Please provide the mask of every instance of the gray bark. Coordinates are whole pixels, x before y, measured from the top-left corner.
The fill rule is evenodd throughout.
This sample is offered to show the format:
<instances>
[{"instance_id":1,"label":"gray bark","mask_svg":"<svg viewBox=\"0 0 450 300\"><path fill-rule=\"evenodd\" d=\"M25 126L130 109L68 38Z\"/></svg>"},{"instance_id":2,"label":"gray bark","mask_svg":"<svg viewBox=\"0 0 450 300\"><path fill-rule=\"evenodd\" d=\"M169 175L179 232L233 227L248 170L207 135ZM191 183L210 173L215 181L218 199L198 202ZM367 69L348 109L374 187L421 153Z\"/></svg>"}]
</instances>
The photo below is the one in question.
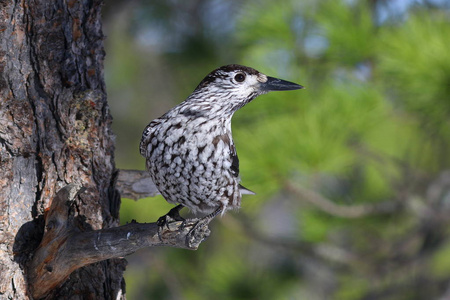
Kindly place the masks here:
<instances>
[{"instance_id":1,"label":"gray bark","mask_svg":"<svg viewBox=\"0 0 450 300\"><path fill-rule=\"evenodd\" d=\"M75 224L80 231L113 227L118 225L118 210L120 202L114 189L115 168L113 159L114 151L113 135L110 128L111 118L107 104L103 74L104 49L100 18L101 1L0 1L0 263L0 299L28 299L26 272L33 254L40 242L44 231L44 214L57 190L71 182L85 186L86 191L75 198L73 206ZM122 274L125 267L125 261L121 259L111 259L86 266L73 272L65 283L48 294L46 299L124 299Z\"/></svg>"}]
</instances>

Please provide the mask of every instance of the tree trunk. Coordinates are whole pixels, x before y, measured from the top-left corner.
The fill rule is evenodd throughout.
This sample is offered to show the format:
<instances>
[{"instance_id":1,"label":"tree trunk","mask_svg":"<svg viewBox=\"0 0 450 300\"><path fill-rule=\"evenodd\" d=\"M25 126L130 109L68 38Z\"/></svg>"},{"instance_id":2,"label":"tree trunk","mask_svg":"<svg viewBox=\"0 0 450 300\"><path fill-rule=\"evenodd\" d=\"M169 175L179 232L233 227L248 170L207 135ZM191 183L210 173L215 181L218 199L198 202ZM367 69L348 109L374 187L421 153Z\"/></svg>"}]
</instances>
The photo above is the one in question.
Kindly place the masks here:
<instances>
[{"instance_id":1,"label":"tree trunk","mask_svg":"<svg viewBox=\"0 0 450 300\"><path fill-rule=\"evenodd\" d=\"M26 271L35 250L41 241L44 230L44 215L57 191L71 182L85 187L86 191L75 198L71 208L71 216L79 231L94 230L117 226L120 201L114 188L115 175L113 135L111 131L111 118L107 104L103 72L104 49L100 18L102 0L78 1L74 0L36 1L0 1L0 234L0 299L29 299ZM111 259L86 266L72 273L64 283L47 295L45 299L124 299L123 273L125 266L124 259Z\"/></svg>"}]
</instances>

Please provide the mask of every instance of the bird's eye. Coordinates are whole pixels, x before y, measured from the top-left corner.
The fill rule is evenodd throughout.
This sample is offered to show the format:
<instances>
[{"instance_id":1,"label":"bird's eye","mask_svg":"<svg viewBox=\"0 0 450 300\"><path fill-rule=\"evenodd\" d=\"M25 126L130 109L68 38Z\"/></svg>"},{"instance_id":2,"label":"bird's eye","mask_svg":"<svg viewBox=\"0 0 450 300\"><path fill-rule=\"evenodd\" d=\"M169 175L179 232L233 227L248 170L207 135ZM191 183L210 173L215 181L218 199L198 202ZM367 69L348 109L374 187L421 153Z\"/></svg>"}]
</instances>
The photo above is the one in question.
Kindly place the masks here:
<instances>
[{"instance_id":1,"label":"bird's eye","mask_svg":"<svg viewBox=\"0 0 450 300\"><path fill-rule=\"evenodd\" d=\"M239 73L235 75L234 79L238 82L243 82L245 79L245 75L241 73Z\"/></svg>"}]
</instances>

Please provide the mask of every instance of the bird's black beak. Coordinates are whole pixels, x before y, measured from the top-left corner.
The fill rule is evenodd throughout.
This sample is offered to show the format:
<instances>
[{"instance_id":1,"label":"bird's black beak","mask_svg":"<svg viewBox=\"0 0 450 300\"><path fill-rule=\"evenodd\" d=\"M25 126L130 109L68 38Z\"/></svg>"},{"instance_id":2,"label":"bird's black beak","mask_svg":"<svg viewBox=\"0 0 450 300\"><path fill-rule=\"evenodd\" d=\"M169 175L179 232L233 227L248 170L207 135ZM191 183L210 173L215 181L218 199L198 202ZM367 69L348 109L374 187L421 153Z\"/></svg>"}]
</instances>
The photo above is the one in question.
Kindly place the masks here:
<instances>
[{"instance_id":1,"label":"bird's black beak","mask_svg":"<svg viewBox=\"0 0 450 300\"><path fill-rule=\"evenodd\" d=\"M295 90L299 89L303 89L304 87L298 84L280 79L272 77L267 76L267 81L263 83L261 83L261 88L264 92L275 91Z\"/></svg>"}]
</instances>

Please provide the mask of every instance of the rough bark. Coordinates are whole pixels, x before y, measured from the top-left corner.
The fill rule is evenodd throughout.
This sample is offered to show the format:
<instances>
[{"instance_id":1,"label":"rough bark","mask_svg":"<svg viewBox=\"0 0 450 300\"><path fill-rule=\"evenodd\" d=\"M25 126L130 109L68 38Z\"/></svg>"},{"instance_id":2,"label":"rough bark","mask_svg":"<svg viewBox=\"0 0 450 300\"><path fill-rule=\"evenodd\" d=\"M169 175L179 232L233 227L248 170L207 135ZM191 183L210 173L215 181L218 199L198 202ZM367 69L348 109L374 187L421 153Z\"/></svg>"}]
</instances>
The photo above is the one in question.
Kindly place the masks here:
<instances>
[{"instance_id":1,"label":"rough bark","mask_svg":"<svg viewBox=\"0 0 450 300\"><path fill-rule=\"evenodd\" d=\"M77 183L85 187L86 191L74 199L74 219L78 230L83 231L117 226L119 201L113 187L115 170L113 155L114 148L113 137L110 127L111 119L107 103L103 75L103 37L100 20L101 0L85 1L22 1L0 1L0 216L0 299L28 299L26 273L31 258L42 237L44 230L44 214L56 192L69 183ZM48 295L47 299L113 299L122 298L125 261L120 259L112 259L84 267L72 273L67 281Z\"/></svg>"}]
</instances>

